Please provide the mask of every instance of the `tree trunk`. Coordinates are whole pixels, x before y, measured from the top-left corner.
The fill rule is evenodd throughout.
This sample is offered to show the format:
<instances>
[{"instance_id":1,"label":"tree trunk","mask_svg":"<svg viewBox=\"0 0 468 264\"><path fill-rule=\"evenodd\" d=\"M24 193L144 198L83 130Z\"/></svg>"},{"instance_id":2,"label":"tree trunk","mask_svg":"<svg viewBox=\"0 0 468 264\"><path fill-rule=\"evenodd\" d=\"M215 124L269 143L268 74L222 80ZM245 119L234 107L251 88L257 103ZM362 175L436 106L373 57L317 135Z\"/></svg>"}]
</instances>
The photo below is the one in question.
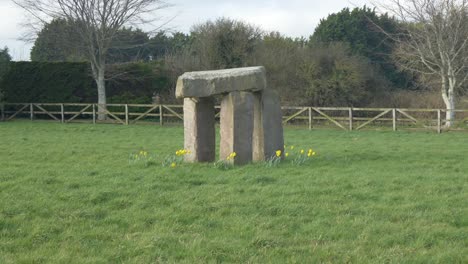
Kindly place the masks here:
<instances>
[{"instance_id":1,"label":"tree trunk","mask_svg":"<svg viewBox=\"0 0 468 264\"><path fill-rule=\"evenodd\" d=\"M454 112L455 106L455 100L454 96L449 94L448 99L446 103L446 110L447 108L446 115L446 120L445 127L448 128L452 127L454 125L455 119L455 110Z\"/></svg>"},{"instance_id":2,"label":"tree trunk","mask_svg":"<svg viewBox=\"0 0 468 264\"><path fill-rule=\"evenodd\" d=\"M455 98L454 87L455 83L453 79L448 78L442 75L442 97L444 102L446 106L446 118L445 127L448 128L452 127L454 125L455 117Z\"/></svg>"},{"instance_id":3,"label":"tree trunk","mask_svg":"<svg viewBox=\"0 0 468 264\"><path fill-rule=\"evenodd\" d=\"M105 120L107 119L107 115L105 112L106 108L107 109L106 104L106 100L105 79L105 71L103 67L102 67L98 69L97 74L96 82L98 91L98 120Z\"/></svg>"}]
</instances>

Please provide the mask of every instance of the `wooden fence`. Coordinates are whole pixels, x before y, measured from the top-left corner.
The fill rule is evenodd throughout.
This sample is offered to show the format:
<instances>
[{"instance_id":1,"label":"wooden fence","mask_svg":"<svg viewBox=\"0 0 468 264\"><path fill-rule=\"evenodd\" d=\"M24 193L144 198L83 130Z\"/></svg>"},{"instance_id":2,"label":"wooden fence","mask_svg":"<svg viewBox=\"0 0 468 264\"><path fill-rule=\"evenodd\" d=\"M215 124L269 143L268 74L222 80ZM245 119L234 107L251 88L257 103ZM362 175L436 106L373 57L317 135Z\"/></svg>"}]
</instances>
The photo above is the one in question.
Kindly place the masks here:
<instances>
[{"instance_id":1,"label":"wooden fence","mask_svg":"<svg viewBox=\"0 0 468 264\"><path fill-rule=\"evenodd\" d=\"M289 125L308 126L309 129L330 125L342 130L358 130L368 127L394 129L430 129L441 133L444 128L446 109L412 109L390 108L358 108L336 107L283 107L283 123ZM1 121L8 121L18 118L27 118L31 120L40 119L47 119L63 123L78 122L90 122L94 124L102 122L120 123L126 125L142 122L158 123L162 125L167 122L175 123L183 121L183 105L123 104L108 104L104 106L97 104L50 103L6 103L0 105ZM468 130L468 110L457 109L454 129L463 130ZM97 120L98 114L106 114L109 118L104 121ZM219 106L216 106L216 117L219 118Z\"/></svg>"}]
</instances>

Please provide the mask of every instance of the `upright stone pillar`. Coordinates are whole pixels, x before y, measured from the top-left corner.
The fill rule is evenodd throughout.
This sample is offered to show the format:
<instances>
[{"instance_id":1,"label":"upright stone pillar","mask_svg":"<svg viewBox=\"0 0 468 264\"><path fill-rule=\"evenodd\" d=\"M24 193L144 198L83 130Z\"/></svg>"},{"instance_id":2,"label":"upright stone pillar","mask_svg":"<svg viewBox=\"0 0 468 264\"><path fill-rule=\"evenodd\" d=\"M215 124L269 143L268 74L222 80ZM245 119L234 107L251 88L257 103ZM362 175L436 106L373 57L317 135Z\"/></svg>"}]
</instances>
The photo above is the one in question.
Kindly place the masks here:
<instances>
[{"instance_id":1,"label":"upright stone pillar","mask_svg":"<svg viewBox=\"0 0 468 264\"><path fill-rule=\"evenodd\" d=\"M185 157L185 161L190 162L213 162L215 159L215 114L214 100L211 98L184 98L184 135L185 139L184 148L190 151Z\"/></svg>"},{"instance_id":2,"label":"upright stone pillar","mask_svg":"<svg viewBox=\"0 0 468 264\"><path fill-rule=\"evenodd\" d=\"M267 160L276 155L276 151L281 150L282 156L284 153L284 142L282 120L282 113L279 96L273 91L267 89L257 93L256 92L254 108L254 118L253 145L253 161L260 161Z\"/></svg>"},{"instance_id":3,"label":"upright stone pillar","mask_svg":"<svg viewBox=\"0 0 468 264\"><path fill-rule=\"evenodd\" d=\"M231 153L235 152L236 156L234 160L234 164L246 164L252 162L252 147L254 108L255 95L250 92L246 92L234 91L236 92L231 92L223 98L221 103L220 128L221 137L220 142L220 159L225 160Z\"/></svg>"}]
</instances>

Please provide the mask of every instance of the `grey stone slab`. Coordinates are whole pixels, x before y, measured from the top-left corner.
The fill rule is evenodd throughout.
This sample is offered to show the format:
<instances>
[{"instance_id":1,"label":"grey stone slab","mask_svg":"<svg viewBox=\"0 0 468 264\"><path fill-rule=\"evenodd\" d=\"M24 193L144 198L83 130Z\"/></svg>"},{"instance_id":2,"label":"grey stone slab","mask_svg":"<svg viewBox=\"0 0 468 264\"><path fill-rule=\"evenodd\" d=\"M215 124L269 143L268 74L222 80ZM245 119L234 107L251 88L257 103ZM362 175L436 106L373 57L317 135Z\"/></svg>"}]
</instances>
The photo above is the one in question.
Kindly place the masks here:
<instances>
[{"instance_id":1,"label":"grey stone slab","mask_svg":"<svg viewBox=\"0 0 468 264\"><path fill-rule=\"evenodd\" d=\"M273 90L263 90L263 91L255 94L254 113L254 117L253 146L253 161L260 161L267 160L270 158L276 156L276 151L281 150L283 156L284 154L284 139L282 121L282 111L279 96Z\"/></svg>"},{"instance_id":2,"label":"grey stone slab","mask_svg":"<svg viewBox=\"0 0 468 264\"><path fill-rule=\"evenodd\" d=\"M262 65L255 67L250 67L229 69L209 71L189 72L185 73L178 78L176 89L176 98L195 97L207 97L237 91L259 91L266 88L266 76L265 69Z\"/></svg>"},{"instance_id":3,"label":"grey stone slab","mask_svg":"<svg viewBox=\"0 0 468 264\"><path fill-rule=\"evenodd\" d=\"M190 162L213 162L215 159L216 134L215 129L215 115L214 100L211 98L199 98L195 99L189 98L184 98L184 137L185 139L184 148L191 152L185 156L185 161Z\"/></svg>"},{"instance_id":4,"label":"grey stone slab","mask_svg":"<svg viewBox=\"0 0 468 264\"><path fill-rule=\"evenodd\" d=\"M220 143L220 159L225 160L231 153L235 152L237 155L233 163L237 165L246 164L252 162L252 141L253 133L254 103L255 97L253 93L247 92L232 92L222 98L220 119L221 117L220 132L221 136Z\"/></svg>"}]
</instances>

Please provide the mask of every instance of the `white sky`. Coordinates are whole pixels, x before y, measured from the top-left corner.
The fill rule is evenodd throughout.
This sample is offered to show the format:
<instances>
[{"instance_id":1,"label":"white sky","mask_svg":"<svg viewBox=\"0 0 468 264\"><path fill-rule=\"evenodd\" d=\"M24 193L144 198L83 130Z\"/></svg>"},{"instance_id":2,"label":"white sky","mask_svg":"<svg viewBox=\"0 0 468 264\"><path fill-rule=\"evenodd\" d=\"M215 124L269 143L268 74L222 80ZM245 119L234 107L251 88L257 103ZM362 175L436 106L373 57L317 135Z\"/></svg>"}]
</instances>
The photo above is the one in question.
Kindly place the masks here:
<instances>
[{"instance_id":1,"label":"white sky","mask_svg":"<svg viewBox=\"0 0 468 264\"><path fill-rule=\"evenodd\" d=\"M337 12L346 7L354 7L369 4L370 0L251 0L173 0L166 0L173 5L170 9L161 10L159 14L169 18L175 17L168 25L171 29L188 33L192 25L215 19L222 16L242 20L256 25L266 30L274 30L293 37L310 36L313 32L320 19L325 17L329 14ZM23 30L20 24L25 21L26 14L9 0L0 0L0 47L8 46L10 53L15 60L28 60L31 44L18 40Z\"/></svg>"}]
</instances>

